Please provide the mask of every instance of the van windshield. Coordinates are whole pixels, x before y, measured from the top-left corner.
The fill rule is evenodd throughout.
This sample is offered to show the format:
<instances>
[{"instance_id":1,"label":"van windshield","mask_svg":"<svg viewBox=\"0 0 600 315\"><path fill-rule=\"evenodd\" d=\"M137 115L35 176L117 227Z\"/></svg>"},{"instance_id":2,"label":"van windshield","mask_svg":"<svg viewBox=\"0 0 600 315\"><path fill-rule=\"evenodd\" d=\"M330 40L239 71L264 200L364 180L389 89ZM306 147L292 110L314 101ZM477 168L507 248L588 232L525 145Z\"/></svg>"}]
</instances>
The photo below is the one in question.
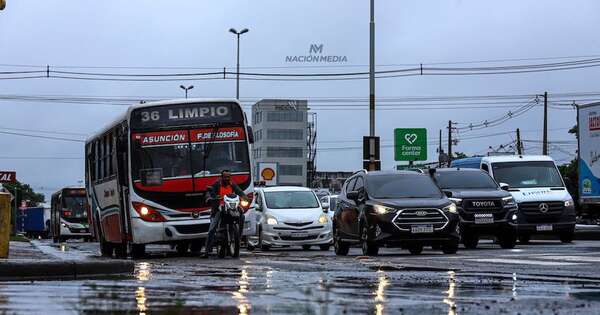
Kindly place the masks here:
<instances>
[{"instance_id":1,"label":"van windshield","mask_svg":"<svg viewBox=\"0 0 600 315\"><path fill-rule=\"evenodd\" d=\"M550 161L530 161L528 162L508 162L492 163L493 175L497 182L507 184L513 188L527 188L550 187L563 187L563 183L554 162Z\"/></svg>"}]
</instances>

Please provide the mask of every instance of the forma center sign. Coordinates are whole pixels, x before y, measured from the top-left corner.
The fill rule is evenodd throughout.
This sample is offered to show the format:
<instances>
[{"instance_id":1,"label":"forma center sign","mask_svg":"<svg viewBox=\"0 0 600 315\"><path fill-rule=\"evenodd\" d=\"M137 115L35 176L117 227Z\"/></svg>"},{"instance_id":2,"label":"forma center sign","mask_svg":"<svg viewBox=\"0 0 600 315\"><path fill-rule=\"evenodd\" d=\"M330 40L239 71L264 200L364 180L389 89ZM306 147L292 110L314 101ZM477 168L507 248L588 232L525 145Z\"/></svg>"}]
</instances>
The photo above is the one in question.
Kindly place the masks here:
<instances>
[{"instance_id":1,"label":"forma center sign","mask_svg":"<svg viewBox=\"0 0 600 315\"><path fill-rule=\"evenodd\" d=\"M394 143L395 161L422 161L427 160L427 130L424 128L398 128L394 130Z\"/></svg>"}]
</instances>

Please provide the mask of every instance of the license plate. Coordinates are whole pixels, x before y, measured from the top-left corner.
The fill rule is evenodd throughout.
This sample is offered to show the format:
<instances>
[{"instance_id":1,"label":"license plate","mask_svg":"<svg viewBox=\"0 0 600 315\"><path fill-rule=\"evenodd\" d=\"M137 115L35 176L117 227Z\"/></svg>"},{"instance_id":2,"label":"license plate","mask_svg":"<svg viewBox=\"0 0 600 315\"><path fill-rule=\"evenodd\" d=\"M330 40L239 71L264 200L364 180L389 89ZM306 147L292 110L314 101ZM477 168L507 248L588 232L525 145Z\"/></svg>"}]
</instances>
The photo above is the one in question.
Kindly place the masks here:
<instances>
[{"instance_id":1,"label":"license plate","mask_svg":"<svg viewBox=\"0 0 600 315\"><path fill-rule=\"evenodd\" d=\"M537 231L551 231L553 230L553 226L551 225L537 225L536 228Z\"/></svg>"},{"instance_id":2,"label":"license plate","mask_svg":"<svg viewBox=\"0 0 600 315\"><path fill-rule=\"evenodd\" d=\"M418 233L433 233L434 230L432 225L415 225L411 226L411 233L417 234Z\"/></svg>"},{"instance_id":3,"label":"license plate","mask_svg":"<svg viewBox=\"0 0 600 315\"><path fill-rule=\"evenodd\" d=\"M306 232L292 232L290 236L293 238L303 238L308 236L308 233Z\"/></svg>"},{"instance_id":4,"label":"license plate","mask_svg":"<svg viewBox=\"0 0 600 315\"><path fill-rule=\"evenodd\" d=\"M474 220L475 224L489 224L494 222L493 214L475 214L474 216Z\"/></svg>"}]
</instances>

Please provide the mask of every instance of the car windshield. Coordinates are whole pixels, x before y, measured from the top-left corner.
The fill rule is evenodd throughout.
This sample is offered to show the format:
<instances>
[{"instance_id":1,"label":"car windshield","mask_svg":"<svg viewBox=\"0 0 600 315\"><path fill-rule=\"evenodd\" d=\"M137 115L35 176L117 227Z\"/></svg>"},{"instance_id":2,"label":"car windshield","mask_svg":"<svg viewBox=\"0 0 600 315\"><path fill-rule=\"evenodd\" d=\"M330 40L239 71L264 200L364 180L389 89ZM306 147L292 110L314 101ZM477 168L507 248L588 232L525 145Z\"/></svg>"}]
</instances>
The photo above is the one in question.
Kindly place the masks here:
<instances>
[{"instance_id":1,"label":"car windshield","mask_svg":"<svg viewBox=\"0 0 600 315\"><path fill-rule=\"evenodd\" d=\"M525 188L548 187L563 187L563 183L554 162L550 161L533 161L531 162L512 162L492 163L493 174L497 182L507 184L513 188Z\"/></svg>"},{"instance_id":2,"label":"car windshield","mask_svg":"<svg viewBox=\"0 0 600 315\"><path fill-rule=\"evenodd\" d=\"M417 174L395 174L393 175L387 175L367 176L367 189L369 196L378 199L420 198L442 198L442 193L429 176Z\"/></svg>"},{"instance_id":3,"label":"car windshield","mask_svg":"<svg viewBox=\"0 0 600 315\"><path fill-rule=\"evenodd\" d=\"M267 207L271 209L295 209L314 208L318 208L319 204L317 199L314 193L310 191L281 191L277 192L265 192L265 198Z\"/></svg>"},{"instance_id":4,"label":"car windshield","mask_svg":"<svg viewBox=\"0 0 600 315\"><path fill-rule=\"evenodd\" d=\"M498 187L495 181L484 171L442 171L440 172L436 172L435 177L439 187L443 189L497 189Z\"/></svg>"},{"instance_id":5,"label":"car windshield","mask_svg":"<svg viewBox=\"0 0 600 315\"><path fill-rule=\"evenodd\" d=\"M63 207L62 216L65 218L86 218L87 214L85 206L87 201L85 196L67 196L63 198Z\"/></svg>"}]
</instances>

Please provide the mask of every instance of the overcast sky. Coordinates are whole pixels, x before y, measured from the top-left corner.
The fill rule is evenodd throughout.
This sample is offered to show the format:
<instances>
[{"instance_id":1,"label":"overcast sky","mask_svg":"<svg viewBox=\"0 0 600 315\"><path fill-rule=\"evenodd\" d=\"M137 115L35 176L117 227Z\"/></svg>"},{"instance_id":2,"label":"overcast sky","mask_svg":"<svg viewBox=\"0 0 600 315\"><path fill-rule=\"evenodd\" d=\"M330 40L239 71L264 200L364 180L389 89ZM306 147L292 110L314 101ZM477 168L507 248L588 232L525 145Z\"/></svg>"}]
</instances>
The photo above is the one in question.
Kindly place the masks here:
<instances>
[{"instance_id":1,"label":"overcast sky","mask_svg":"<svg viewBox=\"0 0 600 315\"><path fill-rule=\"evenodd\" d=\"M307 55L310 44L323 44L325 54L347 56L347 65L368 65L369 0L208 1L88 0L7 0L7 8L0 12L0 64L9 65L207 67L232 67L235 63L235 39L227 30L232 27L251 29L242 37L242 66L299 66L285 61L287 55ZM472 1L424 1L376 0L376 64L409 64L507 59L600 55L597 38L600 27L600 1L528 0ZM377 79L376 97L501 95L598 91L599 68L577 70L493 76L423 76ZM193 84L192 97L235 97L235 80L220 80L185 82L113 82L52 79L0 80L0 95L60 95L165 97L173 98L183 96L178 84ZM48 194L59 187L76 184L83 179L83 160L16 160L8 157L83 157L83 144L0 134L0 170L17 170L19 179ZM0 101L0 128L22 128L90 134L126 110L123 106L91 105ZM319 148L317 166L319 170L355 170L361 167L361 151L356 149L328 149L336 147L359 147L362 136L368 134L368 112L364 110L319 110L317 106ZM490 108L378 111L377 131L385 145L391 143L394 127L426 127L431 143L449 119L461 122L476 122L503 116L510 108ZM306 82L242 81L241 98L308 98L328 97L368 97L368 80ZM542 108L537 107L521 116L496 127L472 132L468 135L485 135L522 128L524 139L541 140ZM550 140L575 140L565 129L575 124L575 111L550 109ZM511 142L513 134L460 141L454 150L470 153L485 153L488 146ZM392 148L384 148L382 152L383 168L388 169L395 165ZM563 162L571 157L553 148L552 155ZM536 144L526 144L527 153L541 153ZM255 71L301 72L306 69L284 69ZM436 160L435 146L429 146L429 160ZM367 70L363 67L347 67L338 71ZM575 153L573 144L561 149ZM2 65L1 70L24 69ZM309 70L322 73L325 67ZM526 63L556 62L541 60Z\"/></svg>"}]
</instances>

